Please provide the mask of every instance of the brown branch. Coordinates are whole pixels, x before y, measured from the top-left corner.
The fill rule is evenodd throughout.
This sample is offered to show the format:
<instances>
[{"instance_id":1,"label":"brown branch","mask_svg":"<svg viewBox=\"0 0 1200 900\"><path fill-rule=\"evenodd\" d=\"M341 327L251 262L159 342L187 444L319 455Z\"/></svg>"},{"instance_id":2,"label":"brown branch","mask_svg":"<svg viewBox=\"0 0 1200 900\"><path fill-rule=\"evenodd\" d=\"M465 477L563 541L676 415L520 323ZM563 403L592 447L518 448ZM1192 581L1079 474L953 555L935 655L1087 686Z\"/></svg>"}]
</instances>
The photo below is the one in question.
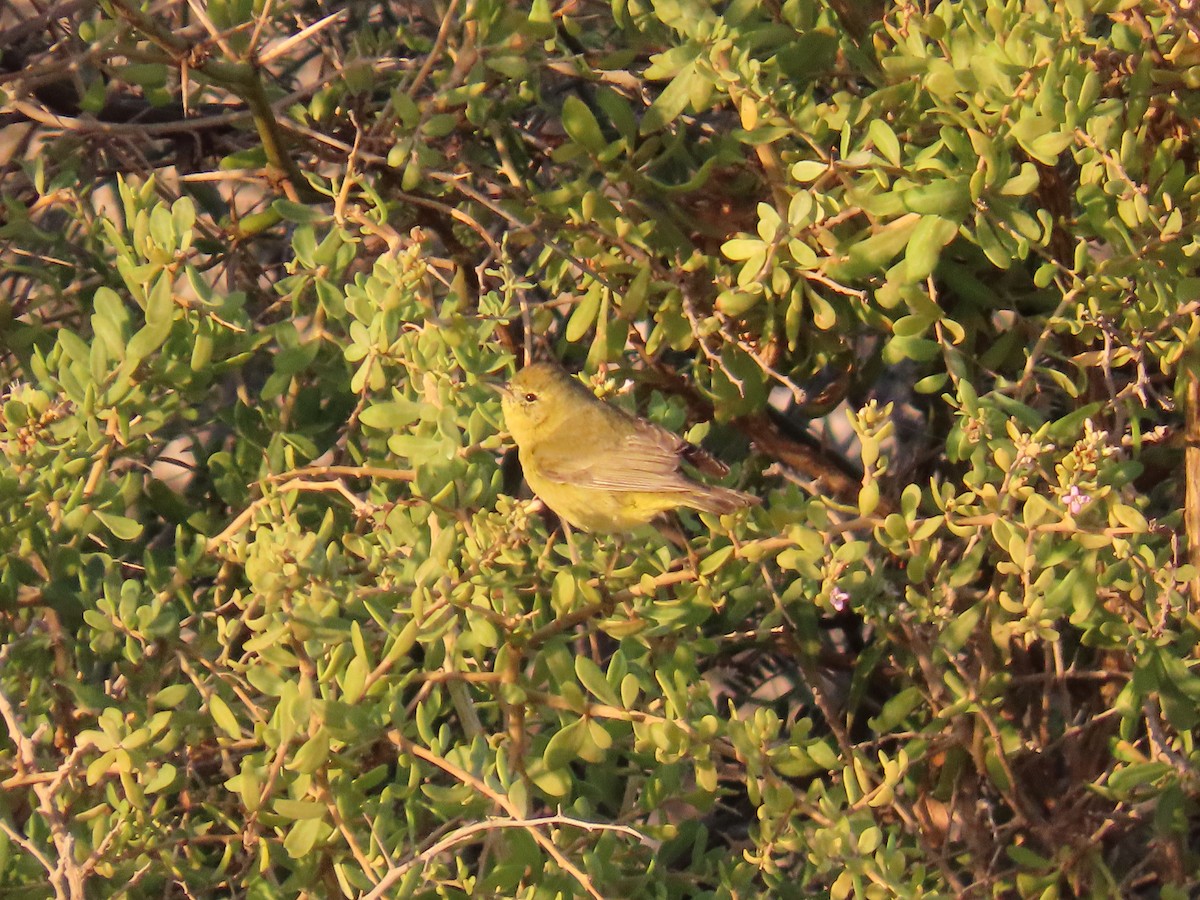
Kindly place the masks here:
<instances>
[{"instance_id":1,"label":"brown branch","mask_svg":"<svg viewBox=\"0 0 1200 900\"><path fill-rule=\"evenodd\" d=\"M62 783L74 768L77 759L83 748L77 747L69 757L62 762L50 783L34 782L31 787L39 802L38 811L47 824L58 859L52 866L50 860L35 850L32 843L17 839L18 845L30 852L46 870L57 897L72 900L86 900L86 873L77 862L75 837L68 825L66 806L59 803L57 792ZM16 763L20 775L41 773L33 741L25 735L23 723L14 705L4 692L0 689L0 713L16 752ZM5 663L12 644L5 644L0 650L0 667ZM5 824L4 830L9 837L15 836Z\"/></svg>"},{"instance_id":2,"label":"brown branch","mask_svg":"<svg viewBox=\"0 0 1200 900\"><path fill-rule=\"evenodd\" d=\"M1188 545L1188 557L1195 571L1190 585L1193 608L1200 608L1200 377L1193 368L1187 374L1185 402L1186 410L1185 443L1185 476L1186 490L1184 515Z\"/></svg>"},{"instance_id":3,"label":"brown branch","mask_svg":"<svg viewBox=\"0 0 1200 900\"><path fill-rule=\"evenodd\" d=\"M388 873L389 886L415 865L419 863L428 863L437 856L470 839L480 833L488 834L498 829L511 828L523 828L529 830L550 826L564 826L578 828L585 831L608 831L630 836L647 846L655 846L651 840L630 827L618 824L591 822L558 814L533 818L489 818L482 821L468 824L455 829L407 861L397 866ZM374 897L381 887L377 887L368 897Z\"/></svg>"},{"instance_id":4,"label":"brown branch","mask_svg":"<svg viewBox=\"0 0 1200 900\"><path fill-rule=\"evenodd\" d=\"M502 809L514 820L527 822L524 826L531 836L560 867L574 878L587 894L595 900L605 900L597 890L588 875L571 862L539 828L529 825L523 813L507 795L494 789L486 782L437 754L408 740L397 730L388 731L388 738L399 750L433 765L463 784L469 786L486 797ZM386 895L386 890L402 877L403 869L393 869L364 900L375 900Z\"/></svg>"}]
</instances>

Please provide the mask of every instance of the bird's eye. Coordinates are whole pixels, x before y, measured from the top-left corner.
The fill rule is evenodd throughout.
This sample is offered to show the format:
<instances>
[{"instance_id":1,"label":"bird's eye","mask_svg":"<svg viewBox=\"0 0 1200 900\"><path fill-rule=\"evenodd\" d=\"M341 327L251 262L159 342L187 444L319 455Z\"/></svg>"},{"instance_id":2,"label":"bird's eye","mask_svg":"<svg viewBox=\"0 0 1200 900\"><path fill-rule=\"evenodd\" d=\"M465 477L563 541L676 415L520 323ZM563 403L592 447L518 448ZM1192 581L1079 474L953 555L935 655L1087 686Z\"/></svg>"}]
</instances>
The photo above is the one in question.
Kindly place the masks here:
<instances>
[{"instance_id":1,"label":"bird's eye","mask_svg":"<svg viewBox=\"0 0 1200 900\"><path fill-rule=\"evenodd\" d=\"M524 394L523 398L526 402L531 403L537 400L537 395L532 392L528 392Z\"/></svg>"}]
</instances>

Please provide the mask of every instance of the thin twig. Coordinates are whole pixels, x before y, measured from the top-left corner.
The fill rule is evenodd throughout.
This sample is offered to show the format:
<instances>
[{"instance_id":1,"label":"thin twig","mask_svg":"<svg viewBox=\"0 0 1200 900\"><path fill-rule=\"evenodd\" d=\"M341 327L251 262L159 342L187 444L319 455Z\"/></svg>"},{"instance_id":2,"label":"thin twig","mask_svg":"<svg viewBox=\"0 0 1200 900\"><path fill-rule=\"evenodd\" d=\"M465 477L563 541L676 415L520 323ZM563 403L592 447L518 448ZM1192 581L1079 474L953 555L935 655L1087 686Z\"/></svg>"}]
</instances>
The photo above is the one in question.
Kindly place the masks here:
<instances>
[{"instance_id":1,"label":"thin twig","mask_svg":"<svg viewBox=\"0 0 1200 900\"><path fill-rule=\"evenodd\" d=\"M486 782L437 754L409 740L396 730L388 732L388 737L399 750L433 765L445 772L461 783L471 787L488 798L506 812L513 821L526 821L523 813L507 795L494 789ZM588 876L564 855L553 842L537 827L525 825L525 829L539 846L565 871L573 877L584 891L595 900L604 900ZM385 891L401 877L403 871L394 869L363 900L376 900L385 895Z\"/></svg>"}]
</instances>

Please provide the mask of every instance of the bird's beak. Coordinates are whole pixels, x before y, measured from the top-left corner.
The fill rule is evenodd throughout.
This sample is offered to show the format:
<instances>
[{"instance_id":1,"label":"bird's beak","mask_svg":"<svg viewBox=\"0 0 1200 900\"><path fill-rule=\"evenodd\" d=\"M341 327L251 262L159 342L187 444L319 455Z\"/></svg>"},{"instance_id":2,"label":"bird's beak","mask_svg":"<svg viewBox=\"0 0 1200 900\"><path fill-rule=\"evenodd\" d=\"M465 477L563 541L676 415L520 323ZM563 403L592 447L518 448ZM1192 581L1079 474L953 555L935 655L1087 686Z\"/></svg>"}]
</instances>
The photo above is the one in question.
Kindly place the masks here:
<instances>
[{"instance_id":1,"label":"bird's beak","mask_svg":"<svg viewBox=\"0 0 1200 900\"><path fill-rule=\"evenodd\" d=\"M510 396L511 392L508 383L490 380L480 380L480 384L497 393L504 397Z\"/></svg>"}]
</instances>

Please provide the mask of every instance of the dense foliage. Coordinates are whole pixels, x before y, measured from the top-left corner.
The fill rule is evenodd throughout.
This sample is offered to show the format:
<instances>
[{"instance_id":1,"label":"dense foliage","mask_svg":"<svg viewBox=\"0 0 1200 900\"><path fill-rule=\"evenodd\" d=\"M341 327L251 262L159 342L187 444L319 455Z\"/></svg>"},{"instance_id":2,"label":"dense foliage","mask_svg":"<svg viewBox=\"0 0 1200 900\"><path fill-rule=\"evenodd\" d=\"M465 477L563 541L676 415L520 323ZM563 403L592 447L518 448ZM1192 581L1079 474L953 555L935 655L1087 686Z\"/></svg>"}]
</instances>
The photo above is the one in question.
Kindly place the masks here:
<instances>
[{"instance_id":1,"label":"dense foliage","mask_svg":"<svg viewBox=\"0 0 1200 900\"><path fill-rule=\"evenodd\" d=\"M831 0L425 0L329 5L301 0L70 0L0 17L0 665L0 882L4 896L736 897L759 896L1186 896L1198 890L1200 638L1200 492L1197 364L1200 27L1170 0L958 0L861 4ZM724 517L682 515L684 546L657 531L621 538L564 533L523 493L490 380L532 357L557 357L613 400L712 447L764 505Z\"/></svg>"}]
</instances>

